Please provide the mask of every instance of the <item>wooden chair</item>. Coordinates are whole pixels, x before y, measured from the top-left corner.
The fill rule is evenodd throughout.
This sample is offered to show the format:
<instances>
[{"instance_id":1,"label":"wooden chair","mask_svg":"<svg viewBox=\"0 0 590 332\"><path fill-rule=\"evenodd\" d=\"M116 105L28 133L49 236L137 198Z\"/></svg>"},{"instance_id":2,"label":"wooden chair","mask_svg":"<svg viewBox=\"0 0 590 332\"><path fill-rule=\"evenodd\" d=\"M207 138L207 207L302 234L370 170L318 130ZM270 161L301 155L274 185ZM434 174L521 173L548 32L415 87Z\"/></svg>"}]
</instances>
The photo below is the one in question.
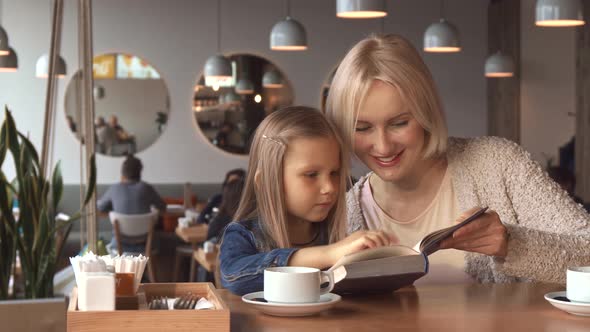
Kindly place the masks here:
<instances>
[{"instance_id":1,"label":"wooden chair","mask_svg":"<svg viewBox=\"0 0 590 332\"><path fill-rule=\"evenodd\" d=\"M219 262L219 245L215 245L215 250L209 253L205 253L204 249L200 247L194 251L194 259L205 269L209 272L211 272L214 274L215 284L216 288L222 288L220 271Z\"/></svg>"},{"instance_id":2,"label":"wooden chair","mask_svg":"<svg viewBox=\"0 0 590 332\"><path fill-rule=\"evenodd\" d=\"M116 243L117 241L117 251L119 255L127 254L132 255L142 254L150 258L147 263L148 275L150 282L156 282L155 274L153 268L153 256L152 245L154 225L157 223L158 211L153 211L147 214L129 215L118 213L111 211L109 215L110 220L114 228ZM145 249L141 252L133 252L123 251L121 243L122 237L133 239L131 242L136 241L142 244L145 240Z\"/></svg>"}]
</instances>

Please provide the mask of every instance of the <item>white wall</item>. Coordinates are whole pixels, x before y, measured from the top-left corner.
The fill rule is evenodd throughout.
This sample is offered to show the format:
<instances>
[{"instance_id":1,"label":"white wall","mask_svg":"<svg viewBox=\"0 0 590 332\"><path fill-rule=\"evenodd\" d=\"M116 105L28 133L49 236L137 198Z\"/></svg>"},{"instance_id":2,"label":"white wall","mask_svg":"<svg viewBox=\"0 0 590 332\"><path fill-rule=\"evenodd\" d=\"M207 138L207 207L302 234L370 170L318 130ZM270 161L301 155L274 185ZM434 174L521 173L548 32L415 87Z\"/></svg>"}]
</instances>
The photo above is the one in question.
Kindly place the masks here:
<instances>
[{"instance_id":1,"label":"white wall","mask_svg":"<svg viewBox=\"0 0 590 332\"><path fill-rule=\"evenodd\" d=\"M193 87L207 57L216 51L216 2L211 0L94 0L94 54L113 52L131 53L146 59L160 72L170 91L171 110L167 129L153 145L138 155L144 162L144 178L155 183L175 183L187 181L195 183L219 183L227 169L247 166L247 158L227 154L210 145L202 135L193 119L191 109ZM369 33L381 29L379 20L343 20L335 17L335 0L292 0L292 16L302 22L307 30L310 49L302 53L282 53L270 51L268 45L269 29L285 14L284 1L268 0L222 0L222 51L251 53L266 57L287 74L295 89L295 103L319 107L321 87L332 68L353 44ZM446 109L451 134L459 136L484 135L486 129L485 83L482 72L487 48L487 1L447 0L447 18L456 24L462 35L463 52L452 55L426 55L425 59L439 85ZM8 104L12 107L17 124L22 131L29 132L35 144L40 145L42 129L46 83L34 77L34 65L37 58L49 48L49 17L47 0L4 1L1 20L19 57L20 71L13 74L0 74L0 104ZM421 49L424 29L439 18L439 5L431 0L389 0L390 14L385 25L386 32L399 33L409 38ZM60 82L54 159L61 160L65 183L78 183L79 158L76 138L67 130L63 112L63 93L69 77ZM63 31L62 53L68 64L68 74L72 75L77 65L76 0L66 0L65 20ZM110 183L118 180L121 159L99 156L98 161L98 183ZM13 174L9 167L4 167L9 177Z\"/></svg>"},{"instance_id":2,"label":"white wall","mask_svg":"<svg viewBox=\"0 0 590 332\"><path fill-rule=\"evenodd\" d=\"M547 158L553 158L555 166L559 161L558 156L558 148L566 143L575 133L575 118L567 114L575 112L575 28L541 28L534 25L535 0L521 0L521 73L522 77L521 84L521 144L538 161L544 166Z\"/></svg>"}]
</instances>

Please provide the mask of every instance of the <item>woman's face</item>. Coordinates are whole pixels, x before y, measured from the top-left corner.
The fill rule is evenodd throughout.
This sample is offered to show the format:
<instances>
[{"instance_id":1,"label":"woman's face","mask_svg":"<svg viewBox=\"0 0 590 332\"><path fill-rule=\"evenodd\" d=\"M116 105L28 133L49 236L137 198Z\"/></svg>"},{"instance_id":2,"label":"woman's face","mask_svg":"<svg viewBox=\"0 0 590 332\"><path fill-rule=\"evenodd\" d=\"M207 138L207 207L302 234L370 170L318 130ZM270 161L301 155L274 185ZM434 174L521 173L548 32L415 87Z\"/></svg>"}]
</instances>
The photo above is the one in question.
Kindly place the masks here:
<instances>
[{"instance_id":1,"label":"woman's face","mask_svg":"<svg viewBox=\"0 0 590 332\"><path fill-rule=\"evenodd\" d=\"M375 80L369 89L364 102L360 108L355 130L354 149L357 157L384 181L390 181L395 182L403 180L415 171L422 161L422 154L425 138L425 131L412 115L408 105L404 101L396 88L379 80Z\"/></svg>"}]
</instances>

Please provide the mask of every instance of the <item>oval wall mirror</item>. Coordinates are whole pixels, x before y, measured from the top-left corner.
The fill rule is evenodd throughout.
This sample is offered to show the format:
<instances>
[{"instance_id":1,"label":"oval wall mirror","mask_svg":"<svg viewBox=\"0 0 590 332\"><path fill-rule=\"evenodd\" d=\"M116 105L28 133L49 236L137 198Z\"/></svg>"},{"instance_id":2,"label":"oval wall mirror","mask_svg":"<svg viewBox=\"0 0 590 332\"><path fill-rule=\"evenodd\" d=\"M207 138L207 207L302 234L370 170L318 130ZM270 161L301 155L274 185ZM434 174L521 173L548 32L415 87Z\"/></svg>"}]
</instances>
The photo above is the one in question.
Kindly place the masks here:
<instances>
[{"instance_id":1,"label":"oval wall mirror","mask_svg":"<svg viewBox=\"0 0 590 332\"><path fill-rule=\"evenodd\" d=\"M260 122L270 113L287 106L292 105L294 98L293 89L289 81L281 70L269 61L259 56L246 54L236 54L228 56L232 65L232 77L223 81L206 80L204 76L200 76L194 89L193 108L194 116L198 126L203 134L211 144L227 152L238 154L248 154L250 139Z\"/></svg>"},{"instance_id":2,"label":"oval wall mirror","mask_svg":"<svg viewBox=\"0 0 590 332\"><path fill-rule=\"evenodd\" d=\"M154 143L165 130L170 110L168 88L156 69L144 59L135 55L120 53L109 53L95 56L93 60L93 70L94 84L93 93L95 104L95 117L94 122L96 153L112 156L122 156L128 154L133 154L144 150ZM81 80L81 72L78 71L68 84L65 97L65 108L66 120L71 131L80 139L81 119L79 111Z\"/></svg>"}]
</instances>

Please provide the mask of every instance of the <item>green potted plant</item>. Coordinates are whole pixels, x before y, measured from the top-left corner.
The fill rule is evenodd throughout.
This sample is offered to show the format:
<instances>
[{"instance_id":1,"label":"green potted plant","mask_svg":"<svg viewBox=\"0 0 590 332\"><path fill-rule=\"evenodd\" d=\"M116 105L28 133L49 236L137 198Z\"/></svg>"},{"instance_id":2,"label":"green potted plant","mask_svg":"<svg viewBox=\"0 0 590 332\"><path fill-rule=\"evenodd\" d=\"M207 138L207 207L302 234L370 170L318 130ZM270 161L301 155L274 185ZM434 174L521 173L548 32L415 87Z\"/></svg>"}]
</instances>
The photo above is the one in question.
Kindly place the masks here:
<instances>
[{"instance_id":1,"label":"green potted plant","mask_svg":"<svg viewBox=\"0 0 590 332\"><path fill-rule=\"evenodd\" d=\"M68 220L57 220L56 215L63 191L63 183L59 161L51 174L46 174L40 165L38 154L33 144L23 134L18 131L10 111L6 108L4 121L0 130L0 300L24 298L24 299L53 298L53 279L60 254L73 222L80 218L83 211L79 211ZM9 298L8 286L16 255L19 257L22 269L22 288L25 294L14 294ZM94 155L92 158L87 191L85 196L84 205L88 203L94 191L96 180L96 171ZM2 167L9 154L12 156L16 177L12 182L7 179ZM14 198L18 198L19 208L19 216L15 217L12 206Z\"/></svg>"}]
</instances>

